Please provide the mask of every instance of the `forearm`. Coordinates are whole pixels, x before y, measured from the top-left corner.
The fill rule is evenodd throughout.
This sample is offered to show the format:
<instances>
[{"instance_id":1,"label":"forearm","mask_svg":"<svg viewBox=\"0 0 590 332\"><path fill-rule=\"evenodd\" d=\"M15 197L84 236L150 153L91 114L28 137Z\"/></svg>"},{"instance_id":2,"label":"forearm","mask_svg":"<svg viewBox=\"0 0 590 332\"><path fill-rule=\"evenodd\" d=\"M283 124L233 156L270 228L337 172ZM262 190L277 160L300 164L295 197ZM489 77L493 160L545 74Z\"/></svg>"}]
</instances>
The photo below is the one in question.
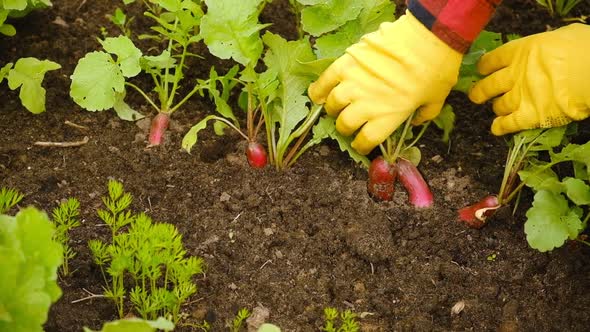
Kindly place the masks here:
<instances>
[{"instance_id":1,"label":"forearm","mask_svg":"<svg viewBox=\"0 0 590 332\"><path fill-rule=\"evenodd\" d=\"M462 53L466 53L472 43L478 35L488 23L496 8L503 0L407 0L408 10L423 24L437 36L451 47L456 50Z\"/></svg>"}]
</instances>

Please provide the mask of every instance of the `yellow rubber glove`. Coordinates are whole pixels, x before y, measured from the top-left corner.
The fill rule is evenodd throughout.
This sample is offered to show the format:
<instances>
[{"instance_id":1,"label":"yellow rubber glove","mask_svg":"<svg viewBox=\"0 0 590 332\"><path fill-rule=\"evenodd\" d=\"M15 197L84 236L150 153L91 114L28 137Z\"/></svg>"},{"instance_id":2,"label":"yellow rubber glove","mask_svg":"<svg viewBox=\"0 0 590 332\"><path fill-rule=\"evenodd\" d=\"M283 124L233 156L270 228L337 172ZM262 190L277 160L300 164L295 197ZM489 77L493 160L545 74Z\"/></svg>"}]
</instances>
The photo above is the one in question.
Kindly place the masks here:
<instances>
[{"instance_id":1,"label":"yellow rubber glove","mask_svg":"<svg viewBox=\"0 0 590 332\"><path fill-rule=\"evenodd\" d=\"M500 135L538 127L546 128L564 125L574 120L582 120L590 115L590 27L582 24L573 24L554 31L541 33L512 41L483 56L478 64L478 69L482 75L489 75L474 85L469 94L469 98L476 103L481 103L498 96L493 102L493 110L497 117L493 122L491 130L493 134Z\"/></svg>"},{"instance_id":2,"label":"yellow rubber glove","mask_svg":"<svg viewBox=\"0 0 590 332\"><path fill-rule=\"evenodd\" d=\"M317 104L323 104L328 114L337 117L336 128L342 134L348 136L360 129L352 143L352 147L362 154L367 154L375 147L381 143L415 111L419 109L413 120L414 125L437 117L447 96L457 80L462 54L451 48L437 37L408 12L407 13L394 22L383 23L377 31L363 36L361 40L347 49L346 54L337 59L309 88L309 96Z\"/></svg>"}]
</instances>

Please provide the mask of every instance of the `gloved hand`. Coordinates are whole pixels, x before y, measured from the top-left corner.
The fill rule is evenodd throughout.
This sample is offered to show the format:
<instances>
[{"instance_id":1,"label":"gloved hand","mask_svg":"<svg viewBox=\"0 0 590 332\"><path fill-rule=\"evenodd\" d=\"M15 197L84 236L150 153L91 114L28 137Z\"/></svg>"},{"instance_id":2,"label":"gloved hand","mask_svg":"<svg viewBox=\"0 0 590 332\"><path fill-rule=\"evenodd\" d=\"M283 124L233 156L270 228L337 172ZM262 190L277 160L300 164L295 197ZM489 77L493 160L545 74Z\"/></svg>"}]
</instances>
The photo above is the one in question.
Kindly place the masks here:
<instances>
[{"instance_id":1,"label":"gloved hand","mask_svg":"<svg viewBox=\"0 0 590 332\"><path fill-rule=\"evenodd\" d=\"M499 135L540 127L545 128L564 125L574 120L582 120L590 115L590 27L582 24L573 24L554 31L540 33L512 41L484 55L478 63L478 69L482 75L489 75L475 84L468 95L474 103L481 103L498 96L493 102L493 111L498 117L492 122L492 134Z\"/></svg>"},{"instance_id":2,"label":"gloved hand","mask_svg":"<svg viewBox=\"0 0 590 332\"><path fill-rule=\"evenodd\" d=\"M448 46L418 21L409 11L393 23L383 23L377 31L364 36L360 41L347 49L346 54L337 59L309 88L309 97L317 104L325 103L324 107L329 115L338 116L336 123L337 130L344 135L350 135L361 128L351 145L361 154L367 154L375 147L381 143L415 111L419 110L412 120L415 125L437 117L447 96L457 80L462 54Z\"/></svg>"}]
</instances>

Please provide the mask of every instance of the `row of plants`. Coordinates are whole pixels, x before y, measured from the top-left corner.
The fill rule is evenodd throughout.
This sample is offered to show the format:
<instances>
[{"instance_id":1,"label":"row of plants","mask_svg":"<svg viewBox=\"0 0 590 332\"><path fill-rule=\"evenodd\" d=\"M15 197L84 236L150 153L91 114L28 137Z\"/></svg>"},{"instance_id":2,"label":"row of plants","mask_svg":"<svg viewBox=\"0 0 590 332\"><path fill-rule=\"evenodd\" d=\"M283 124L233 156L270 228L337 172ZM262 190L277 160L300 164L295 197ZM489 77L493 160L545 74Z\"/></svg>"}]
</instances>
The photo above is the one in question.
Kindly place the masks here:
<instances>
[{"instance_id":1,"label":"row of plants","mask_svg":"<svg viewBox=\"0 0 590 332\"><path fill-rule=\"evenodd\" d=\"M118 331L137 332L162 330L171 331L177 326L189 326L204 331L211 331L208 321L197 324L184 321L187 316L180 308L198 291L193 277L203 273L205 267L202 258L187 255L182 243L182 237L172 224L155 222L144 213L135 213L130 210L132 195L124 190L122 183L111 179L108 183L108 192L102 199L104 207L97 210L98 218L110 229L110 241L104 242L96 238L87 241L95 264L99 266L104 282L104 294L93 294L92 298L99 297L112 301L118 312L119 320L106 323L100 331L105 332ZM73 197L63 201L53 209L50 216L34 207L21 208L14 216L7 214L25 197L15 189L1 188L0 193L0 287L0 331L27 332L42 331L42 326L47 319L50 306L60 298L62 293L57 281L59 270L63 279L70 276L69 262L77 254L72 248L69 232L80 225L80 203ZM341 311L329 307L325 309L323 332L353 332L359 329L356 315L349 310ZM252 312L242 308L226 326L232 332L239 332ZM281 332L277 326L267 323L259 327L258 332ZM94 330L83 328L87 332Z\"/></svg>"},{"instance_id":2,"label":"row of plants","mask_svg":"<svg viewBox=\"0 0 590 332\"><path fill-rule=\"evenodd\" d=\"M434 203L434 196L417 168L422 158L418 143L433 122L442 132L442 139L447 142L453 129L455 116L451 105L445 105L439 117L418 127L411 126L412 116L379 147L382 155L371 161L351 148L351 138L340 135L335 128L335 119L323 114L321 105L313 105L306 94L307 87L330 64L363 35L376 29L379 24L394 19L395 4L388 0L340 1L313 2L296 0L289 1L296 20L299 39L289 40L265 30L269 24L260 24L259 15L270 0L144 0L145 15L154 22L149 34L135 35L125 11L118 8L111 21L121 29L121 35L99 39L103 50L87 53L79 62L72 76L70 95L77 104L89 111L115 110L121 119L134 120L144 117L124 101L128 91L140 94L157 113L153 118L149 138L149 146L161 145L171 114L181 109L195 95L209 98L215 105L215 114L206 116L195 124L182 139L182 147L189 153L198 140L198 134L211 123L216 134L223 135L228 129L237 131L247 142L246 157L253 167L260 168L269 163L279 170L288 169L310 148L326 139L332 139L358 164L368 168L368 193L377 200L392 201L397 178L407 191L410 203L417 208L428 208ZM558 163L570 162L576 171L572 180L566 179L553 189L551 198L564 194L568 197L566 209L558 210L563 202L553 204L554 219L549 220L536 218L539 207L548 205L534 202L527 215L525 230L530 246L543 252L563 245L566 239L584 241L580 236L586 227L586 217L581 217L586 200L573 198L568 194L568 183L586 196L588 189L583 157L570 155L555 157L572 149L571 140L576 134L572 130L551 145L529 148L530 142L537 144L546 131L531 130L508 138L509 156L499 194L460 212L459 219L479 229L494 209L515 201L522 187L530 187L541 200L547 195L544 187L535 186L531 181ZM40 84L46 71L59 68L54 63L27 58L6 66L0 72L0 82L5 75L11 88L21 86L21 99L27 108L41 110L43 99L31 97L45 93ZM466 92L480 77L475 67L481 55L501 45L504 38L496 33L484 31L464 58L455 90ZM192 45L204 42L212 55L236 63L226 74L220 74L212 67L208 78L187 82L185 76L199 55L191 52ZM528 163L535 165L548 156L553 159L552 164L528 176ZM133 79L146 77L153 83L151 91L144 91ZM134 40L154 41L146 54L136 46ZM571 9L576 4L557 1L552 8ZM564 216L580 216L579 222ZM508 35L504 39L511 40L519 36ZM558 128L547 132L567 132Z\"/></svg>"}]
</instances>

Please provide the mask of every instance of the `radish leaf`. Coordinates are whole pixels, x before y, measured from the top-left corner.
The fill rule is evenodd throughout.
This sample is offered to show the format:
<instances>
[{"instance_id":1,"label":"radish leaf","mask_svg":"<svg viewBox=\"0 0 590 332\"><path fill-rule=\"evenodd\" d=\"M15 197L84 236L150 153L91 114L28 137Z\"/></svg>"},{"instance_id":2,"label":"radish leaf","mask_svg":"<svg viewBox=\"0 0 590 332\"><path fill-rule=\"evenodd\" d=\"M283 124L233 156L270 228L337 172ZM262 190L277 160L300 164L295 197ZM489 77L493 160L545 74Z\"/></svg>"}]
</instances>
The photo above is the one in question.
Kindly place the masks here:
<instances>
[{"instance_id":1,"label":"radish leaf","mask_svg":"<svg viewBox=\"0 0 590 332\"><path fill-rule=\"evenodd\" d=\"M549 251L561 246L568 238L574 240L584 228L580 218L582 210L578 208L570 209L567 201L561 194L557 194L542 190L535 194L533 205L526 213L527 219L524 228L528 243L533 248L543 252Z\"/></svg>"},{"instance_id":2,"label":"radish leaf","mask_svg":"<svg viewBox=\"0 0 590 332\"><path fill-rule=\"evenodd\" d=\"M41 86L45 73L52 70L56 70L61 68L60 64L47 60L39 60L35 58L29 57L19 59L14 66L9 72L7 77L9 88L13 90L20 88L19 97L23 106L27 108L31 113L38 114L45 111L46 90Z\"/></svg>"},{"instance_id":3,"label":"radish leaf","mask_svg":"<svg viewBox=\"0 0 590 332\"><path fill-rule=\"evenodd\" d=\"M71 78L72 79L70 95L77 104L90 111L100 111L112 108L116 101L117 93L123 93L125 90L124 84L125 80L121 69L108 53L96 51L87 54L80 60Z\"/></svg>"},{"instance_id":4,"label":"radish leaf","mask_svg":"<svg viewBox=\"0 0 590 332\"><path fill-rule=\"evenodd\" d=\"M240 64L245 65L252 62L256 62L262 54L263 46L258 32L268 25L258 24L258 9L263 0L227 0L223 1L215 0L204 0L207 7L207 12L201 19L201 23L200 27L202 36L211 53L216 56L222 59L227 59L232 58Z\"/></svg>"}]
</instances>

